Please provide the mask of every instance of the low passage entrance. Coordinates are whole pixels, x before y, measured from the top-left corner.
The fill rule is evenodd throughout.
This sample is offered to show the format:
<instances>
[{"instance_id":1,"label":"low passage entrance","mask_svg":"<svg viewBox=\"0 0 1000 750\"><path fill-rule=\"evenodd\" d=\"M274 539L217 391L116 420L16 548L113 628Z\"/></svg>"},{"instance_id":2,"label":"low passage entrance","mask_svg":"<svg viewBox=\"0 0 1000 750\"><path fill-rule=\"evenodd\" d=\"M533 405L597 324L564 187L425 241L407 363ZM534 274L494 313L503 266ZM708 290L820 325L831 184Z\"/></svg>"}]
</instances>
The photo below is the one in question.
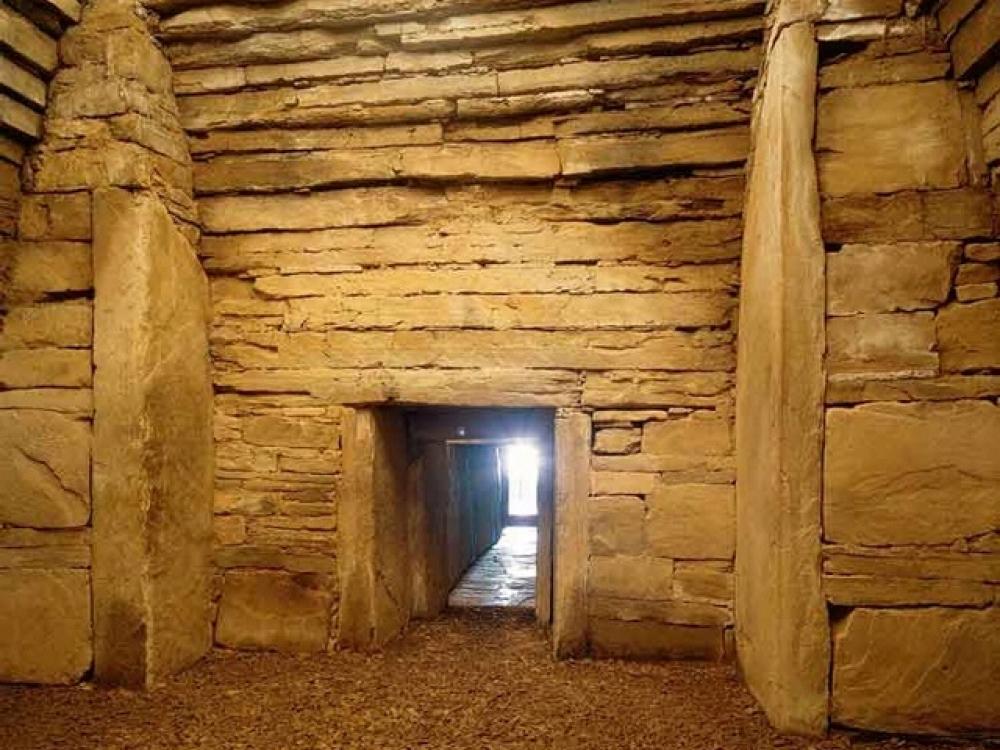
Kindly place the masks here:
<instances>
[{"instance_id":1,"label":"low passage entrance","mask_svg":"<svg viewBox=\"0 0 1000 750\"><path fill-rule=\"evenodd\" d=\"M554 412L547 409L410 407L357 409L345 429L345 498L341 517L345 542L341 558L342 597L340 639L344 645L375 648L400 633L410 619L434 617L447 607L509 607L534 610L539 623L550 624L552 614Z\"/></svg>"}]
</instances>

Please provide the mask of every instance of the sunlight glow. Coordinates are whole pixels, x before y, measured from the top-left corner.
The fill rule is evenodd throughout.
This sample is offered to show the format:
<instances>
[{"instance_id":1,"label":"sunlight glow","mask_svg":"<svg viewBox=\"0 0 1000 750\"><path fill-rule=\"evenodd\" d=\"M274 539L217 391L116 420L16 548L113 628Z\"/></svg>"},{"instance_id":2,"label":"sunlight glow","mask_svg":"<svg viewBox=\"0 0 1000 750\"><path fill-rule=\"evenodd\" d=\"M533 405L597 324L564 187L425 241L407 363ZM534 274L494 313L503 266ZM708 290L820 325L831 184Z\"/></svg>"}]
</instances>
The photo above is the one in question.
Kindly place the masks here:
<instances>
[{"instance_id":1,"label":"sunlight glow","mask_svg":"<svg viewBox=\"0 0 1000 750\"><path fill-rule=\"evenodd\" d=\"M532 441L518 441L505 446L503 460L509 488L509 500L508 511L510 516L537 516L537 487L540 458L537 446Z\"/></svg>"}]
</instances>

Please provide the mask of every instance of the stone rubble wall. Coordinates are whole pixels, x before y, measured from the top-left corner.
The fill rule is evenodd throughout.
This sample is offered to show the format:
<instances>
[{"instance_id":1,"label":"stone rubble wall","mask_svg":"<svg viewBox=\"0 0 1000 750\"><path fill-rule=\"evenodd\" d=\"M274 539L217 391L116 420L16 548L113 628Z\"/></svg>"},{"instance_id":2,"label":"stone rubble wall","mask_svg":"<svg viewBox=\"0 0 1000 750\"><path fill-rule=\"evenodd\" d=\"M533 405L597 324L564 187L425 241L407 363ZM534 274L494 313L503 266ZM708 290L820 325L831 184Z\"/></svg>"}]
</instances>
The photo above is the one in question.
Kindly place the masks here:
<instances>
[{"instance_id":1,"label":"stone rubble wall","mask_svg":"<svg viewBox=\"0 0 1000 750\"><path fill-rule=\"evenodd\" d=\"M189 243L197 238L195 207L191 195L191 166L171 90L169 66L133 2L94 0L85 7L81 22L56 41L2 23L2 45L50 76L46 109L35 116L37 144L26 149L18 178L23 187L16 230L0 247L0 470L5 482L0 494L0 653L0 682L74 682L91 668L93 649L91 589L93 392L93 321L92 194L108 186L149 193L168 209ZM74 2L38 3L73 19L79 12ZM5 158L9 138L0 132ZM16 11L5 4L0 12L8 16Z\"/></svg>"},{"instance_id":2,"label":"stone rubble wall","mask_svg":"<svg viewBox=\"0 0 1000 750\"><path fill-rule=\"evenodd\" d=\"M954 733L996 730L1000 725L1000 704L994 687L1000 679L1000 458L1000 319L997 179L996 122L996 51L1000 46L1000 3L945 1L936 14L919 15L899 2L871 3L871 18L817 27L821 53L816 142L827 265L827 372L823 522L823 588L832 612L831 721L881 731Z\"/></svg>"},{"instance_id":3,"label":"stone rubble wall","mask_svg":"<svg viewBox=\"0 0 1000 750\"><path fill-rule=\"evenodd\" d=\"M416 404L561 407L594 413L590 518L591 622L594 648L607 653L661 653L720 658L731 622L735 466L731 441L734 331L750 95L759 62L762 3L754 0L536 2L327 0L262 6L157 3L183 125L189 133L203 237L200 250L213 287L217 462L217 564L223 575L220 617L231 623L228 606L257 607L254 622L292 620L295 601L311 612L336 593L337 509L342 467L339 443L344 404ZM332 622L310 616L309 645L336 631Z\"/></svg>"}]
</instances>

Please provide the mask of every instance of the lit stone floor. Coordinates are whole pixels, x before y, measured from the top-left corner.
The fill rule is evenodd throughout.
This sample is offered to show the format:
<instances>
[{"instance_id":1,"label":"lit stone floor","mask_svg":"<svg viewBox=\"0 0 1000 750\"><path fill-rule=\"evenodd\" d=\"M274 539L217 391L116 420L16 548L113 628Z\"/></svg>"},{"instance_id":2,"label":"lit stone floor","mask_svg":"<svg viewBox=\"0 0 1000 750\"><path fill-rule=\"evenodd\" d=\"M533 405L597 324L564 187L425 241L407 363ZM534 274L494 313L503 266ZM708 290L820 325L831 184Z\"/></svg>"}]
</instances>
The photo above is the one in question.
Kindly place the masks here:
<instances>
[{"instance_id":1,"label":"lit stone floor","mask_svg":"<svg viewBox=\"0 0 1000 750\"><path fill-rule=\"evenodd\" d=\"M537 544L537 527L509 526L504 529L498 542L472 565L449 596L448 604L452 607L504 607L533 609L535 605L536 554Z\"/></svg>"}]
</instances>

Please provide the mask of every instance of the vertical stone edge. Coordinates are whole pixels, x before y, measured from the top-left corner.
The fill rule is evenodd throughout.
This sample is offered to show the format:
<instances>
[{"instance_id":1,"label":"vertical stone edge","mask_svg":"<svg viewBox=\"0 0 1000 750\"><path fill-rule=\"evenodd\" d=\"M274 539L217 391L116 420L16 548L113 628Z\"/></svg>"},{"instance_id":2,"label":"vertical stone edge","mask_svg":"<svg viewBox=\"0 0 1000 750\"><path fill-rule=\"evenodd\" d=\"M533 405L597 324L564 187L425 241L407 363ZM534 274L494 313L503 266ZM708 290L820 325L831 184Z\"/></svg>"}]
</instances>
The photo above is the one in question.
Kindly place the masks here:
<instances>
[{"instance_id":1,"label":"vertical stone edge","mask_svg":"<svg viewBox=\"0 0 1000 750\"><path fill-rule=\"evenodd\" d=\"M344 411L343 430L343 492L338 509L338 567L340 595L338 645L348 648L364 649L370 646L374 638L371 607L372 593L372 571L366 561L370 560L374 541L373 515L371 511L374 491L373 482L372 447L373 415L371 410L349 408Z\"/></svg>"},{"instance_id":2,"label":"vertical stone edge","mask_svg":"<svg viewBox=\"0 0 1000 750\"><path fill-rule=\"evenodd\" d=\"M142 466L143 428L133 416L142 411L139 363L121 342L139 342L149 310L134 303L147 301L146 282L151 271L149 254L142 252L147 226L128 226L132 217L126 209L127 192L112 188L95 191L93 198L94 332L94 430L92 463L94 668L95 679L103 684L144 687L147 675L148 593L143 583L148 570L143 508L150 504L150 488Z\"/></svg>"},{"instance_id":3,"label":"vertical stone edge","mask_svg":"<svg viewBox=\"0 0 1000 750\"><path fill-rule=\"evenodd\" d=\"M555 464L553 581L552 648L556 658L565 658L585 653L588 644L587 599L588 574L587 513L590 473L591 421L589 414L573 411L559 411L555 420Z\"/></svg>"},{"instance_id":4,"label":"vertical stone edge","mask_svg":"<svg viewBox=\"0 0 1000 750\"><path fill-rule=\"evenodd\" d=\"M736 615L738 656L745 680L778 730L809 735L824 734L828 723L830 650L829 623L821 588L821 509L825 322L825 260L820 228L819 199L813 140L815 123L818 49L812 22L797 20L775 27L756 119L745 223L737 375L737 492Z\"/></svg>"},{"instance_id":5,"label":"vertical stone edge","mask_svg":"<svg viewBox=\"0 0 1000 750\"><path fill-rule=\"evenodd\" d=\"M142 688L197 661L211 646L210 563L212 493L211 390L206 329L208 290L193 250L158 199L146 193L104 187L93 194L94 325L93 592L95 677L101 683ZM192 368L188 378L161 366L167 355ZM180 320L172 313L178 304L186 307L192 297L201 304L190 305L191 320Z\"/></svg>"}]
</instances>

